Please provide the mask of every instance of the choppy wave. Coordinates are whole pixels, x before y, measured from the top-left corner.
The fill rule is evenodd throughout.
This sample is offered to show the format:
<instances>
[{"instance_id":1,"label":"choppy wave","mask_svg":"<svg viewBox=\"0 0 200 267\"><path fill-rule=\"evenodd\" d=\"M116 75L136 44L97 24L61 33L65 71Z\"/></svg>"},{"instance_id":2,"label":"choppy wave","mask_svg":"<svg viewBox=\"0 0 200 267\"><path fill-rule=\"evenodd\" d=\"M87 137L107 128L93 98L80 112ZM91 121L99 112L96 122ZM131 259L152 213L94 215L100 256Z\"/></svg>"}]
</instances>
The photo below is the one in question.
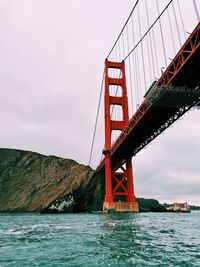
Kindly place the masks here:
<instances>
[{"instance_id":1,"label":"choppy wave","mask_svg":"<svg viewBox=\"0 0 200 267\"><path fill-rule=\"evenodd\" d=\"M200 266L200 229L199 225L200 217L200 212L196 211L188 214L152 213L130 214L73 214L51 215L27 214L0 214L0 267L9 266L21 267L26 266L72 266L77 267L112 266L116 267L127 266L167 266Z\"/></svg>"}]
</instances>

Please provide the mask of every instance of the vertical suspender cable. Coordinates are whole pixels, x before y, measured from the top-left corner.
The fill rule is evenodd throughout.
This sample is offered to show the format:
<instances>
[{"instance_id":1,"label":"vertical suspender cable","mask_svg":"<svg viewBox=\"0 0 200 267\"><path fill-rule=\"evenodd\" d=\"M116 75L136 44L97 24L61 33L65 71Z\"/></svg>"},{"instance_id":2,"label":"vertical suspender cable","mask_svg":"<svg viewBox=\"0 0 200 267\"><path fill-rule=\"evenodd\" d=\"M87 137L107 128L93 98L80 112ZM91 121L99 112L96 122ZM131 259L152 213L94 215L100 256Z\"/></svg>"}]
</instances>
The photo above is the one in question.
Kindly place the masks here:
<instances>
[{"instance_id":1,"label":"vertical suspender cable","mask_svg":"<svg viewBox=\"0 0 200 267\"><path fill-rule=\"evenodd\" d=\"M156 67L157 75L159 75L158 60L157 52L155 38L154 32L154 28L152 28L152 32L153 42L154 52L155 56L155 60L156 64L155 63Z\"/></svg>"},{"instance_id":2,"label":"vertical suspender cable","mask_svg":"<svg viewBox=\"0 0 200 267\"><path fill-rule=\"evenodd\" d=\"M161 36L163 49L165 64L166 68L167 66L167 60L165 47L164 43L163 30L162 32L161 18L159 17L159 24ZM156 0L157 9L158 15L159 16L160 14L158 2L158 0ZM173 5L173 2L172 3Z\"/></svg>"},{"instance_id":3,"label":"vertical suspender cable","mask_svg":"<svg viewBox=\"0 0 200 267\"><path fill-rule=\"evenodd\" d=\"M200 23L200 16L197 8L196 1L197 0L193 0L193 3L196 15L198 23L199 21Z\"/></svg>"},{"instance_id":4,"label":"vertical suspender cable","mask_svg":"<svg viewBox=\"0 0 200 267\"><path fill-rule=\"evenodd\" d=\"M178 9L181 20L181 22L182 26L185 39L187 38L186 35L185 26L184 25L183 18L180 6L179 1L180 0L177 0Z\"/></svg>"},{"instance_id":5,"label":"vertical suspender cable","mask_svg":"<svg viewBox=\"0 0 200 267\"><path fill-rule=\"evenodd\" d=\"M138 75L137 60L137 52L135 49L134 53L135 52L133 56L134 56L135 68L135 73L134 71L136 80L135 93L135 95L136 107L139 102L138 93L139 88L138 81ZM132 24L133 38L133 44L135 47L135 36L133 22L133 18L131 17Z\"/></svg>"},{"instance_id":6,"label":"vertical suspender cable","mask_svg":"<svg viewBox=\"0 0 200 267\"><path fill-rule=\"evenodd\" d=\"M154 59L153 52L152 43L151 36L151 32L149 32L150 45L151 53L153 68L153 72L154 78L155 80L155 70ZM148 11L147 4L146 0L145 1L145 6L147 18L147 22L148 28L150 28L149 17Z\"/></svg>"},{"instance_id":7,"label":"vertical suspender cable","mask_svg":"<svg viewBox=\"0 0 200 267\"><path fill-rule=\"evenodd\" d=\"M118 45L116 45L116 61L118 62L119 61L118 52Z\"/></svg>"},{"instance_id":8,"label":"vertical suspender cable","mask_svg":"<svg viewBox=\"0 0 200 267\"><path fill-rule=\"evenodd\" d=\"M179 42L180 47L181 45L181 41L180 34L178 26L178 20L177 22L176 14L173 2L172 3L173 12L174 16L176 25Z\"/></svg>"},{"instance_id":9,"label":"vertical suspender cable","mask_svg":"<svg viewBox=\"0 0 200 267\"><path fill-rule=\"evenodd\" d=\"M152 74L151 58L150 57L150 50L148 40L146 37L147 45L147 50L148 58L149 70L151 80L153 75Z\"/></svg>"},{"instance_id":10,"label":"vertical suspender cable","mask_svg":"<svg viewBox=\"0 0 200 267\"><path fill-rule=\"evenodd\" d=\"M132 82L131 67L130 56L128 59L129 69L129 73L130 85L131 99L131 109L133 115L133 97ZM128 54L130 49L129 42L129 37L128 26L127 28L127 38L128 52Z\"/></svg>"},{"instance_id":11,"label":"vertical suspender cable","mask_svg":"<svg viewBox=\"0 0 200 267\"><path fill-rule=\"evenodd\" d=\"M134 54L132 53L133 69L134 76L133 74L134 79L134 83L135 99L135 103L137 102L136 98L137 92L137 80L136 67L135 52ZM132 36L133 46L135 46L135 36L133 23L133 19L131 16L131 22L132 28L131 26L132 30Z\"/></svg>"},{"instance_id":12,"label":"vertical suspender cable","mask_svg":"<svg viewBox=\"0 0 200 267\"><path fill-rule=\"evenodd\" d=\"M138 90L139 92L139 87L138 76L139 78L138 73L138 63L137 50L135 50L135 66L136 80L136 108L139 102L139 95Z\"/></svg>"},{"instance_id":13,"label":"vertical suspender cable","mask_svg":"<svg viewBox=\"0 0 200 267\"><path fill-rule=\"evenodd\" d=\"M170 31L172 39L173 48L174 52L174 56L176 54L175 43L172 29L171 21L168 9L167 8L168 22L169 20Z\"/></svg>"},{"instance_id":14,"label":"vertical suspender cable","mask_svg":"<svg viewBox=\"0 0 200 267\"><path fill-rule=\"evenodd\" d=\"M122 41L123 55L123 59L125 55L125 49L124 36L124 32L122 32Z\"/></svg>"},{"instance_id":15,"label":"vertical suspender cable","mask_svg":"<svg viewBox=\"0 0 200 267\"><path fill-rule=\"evenodd\" d=\"M120 62L122 58L121 55L121 51L120 38L118 42L119 50L119 60Z\"/></svg>"},{"instance_id":16,"label":"vertical suspender cable","mask_svg":"<svg viewBox=\"0 0 200 267\"><path fill-rule=\"evenodd\" d=\"M145 88L147 88L146 76L145 67L144 60L144 56L143 45L141 41L141 45L142 59L142 63L144 76L144 80ZM138 19L139 25L140 38L140 40L142 36L141 31L141 23L140 18L139 5L137 8ZM141 92L141 87L140 89L140 94Z\"/></svg>"},{"instance_id":17,"label":"vertical suspender cable","mask_svg":"<svg viewBox=\"0 0 200 267\"><path fill-rule=\"evenodd\" d=\"M140 72L141 74L140 69L140 62L138 54L138 52L136 49L137 64L136 69L137 67L138 76L137 74L138 78L138 101L137 105L141 104L140 103L141 95L141 81Z\"/></svg>"}]
</instances>

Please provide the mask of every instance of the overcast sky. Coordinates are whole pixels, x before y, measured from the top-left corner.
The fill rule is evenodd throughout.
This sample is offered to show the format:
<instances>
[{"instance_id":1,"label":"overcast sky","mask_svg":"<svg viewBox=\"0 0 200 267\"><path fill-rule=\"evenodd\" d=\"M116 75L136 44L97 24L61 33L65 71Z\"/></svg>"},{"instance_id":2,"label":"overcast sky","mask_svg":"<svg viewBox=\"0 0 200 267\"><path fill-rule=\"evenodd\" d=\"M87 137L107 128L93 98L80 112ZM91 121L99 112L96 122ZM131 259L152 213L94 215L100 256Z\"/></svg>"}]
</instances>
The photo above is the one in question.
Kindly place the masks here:
<instances>
[{"instance_id":1,"label":"overcast sky","mask_svg":"<svg viewBox=\"0 0 200 267\"><path fill-rule=\"evenodd\" d=\"M101 81L105 58L136 1L112 0L103 0L99 1L89 0L75 0L71 1L61 0L0 0L0 131L0 147L29 150L48 155L54 155L72 159L84 164L88 164L89 155L95 119ZM133 159L136 196L157 198L162 201L187 201L200 204L200 143L199 139L200 131L200 111L192 111L149 145ZM102 122L100 122L93 156L92 167L95 168L99 164L104 131ZM181 0L182 5L189 0Z\"/></svg>"}]
</instances>

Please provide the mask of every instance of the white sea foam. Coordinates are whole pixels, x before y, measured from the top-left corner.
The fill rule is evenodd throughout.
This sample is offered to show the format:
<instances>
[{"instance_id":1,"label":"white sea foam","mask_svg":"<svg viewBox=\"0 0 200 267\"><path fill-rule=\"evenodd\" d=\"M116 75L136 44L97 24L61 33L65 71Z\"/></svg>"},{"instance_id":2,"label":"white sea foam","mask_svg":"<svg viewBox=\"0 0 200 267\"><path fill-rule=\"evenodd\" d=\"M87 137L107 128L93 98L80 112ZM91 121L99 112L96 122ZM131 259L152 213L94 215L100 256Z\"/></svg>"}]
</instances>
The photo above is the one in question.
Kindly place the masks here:
<instances>
[{"instance_id":1,"label":"white sea foam","mask_svg":"<svg viewBox=\"0 0 200 267\"><path fill-rule=\"evenodd\" d=\"M21 229L23 230L11 229L7 229L9 230L5 230L3 233L7 235L19 235L24 234L28 231L26 230L25 230Z\"/></svg>"}]
</instances>

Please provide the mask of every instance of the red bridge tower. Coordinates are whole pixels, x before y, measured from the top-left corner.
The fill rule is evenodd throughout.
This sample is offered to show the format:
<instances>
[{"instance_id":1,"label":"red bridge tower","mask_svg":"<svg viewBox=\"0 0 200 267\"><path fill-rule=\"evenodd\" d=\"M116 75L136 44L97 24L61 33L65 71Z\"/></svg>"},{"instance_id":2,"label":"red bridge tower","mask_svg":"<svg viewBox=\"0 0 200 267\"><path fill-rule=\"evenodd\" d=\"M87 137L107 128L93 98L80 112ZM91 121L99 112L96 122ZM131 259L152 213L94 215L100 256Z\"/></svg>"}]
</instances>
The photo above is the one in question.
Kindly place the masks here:
<instances>
[{"instance_id":1,"label":"red bridge tower","mask_svg":"<svg viewBox=\"0 0 200 267\"><path fill-rule=\"evenodd\" d=\"M123 131L127 126L129 121L127 92L126 87L125 66L125 62L111 62L106 59L105 64L105 98L104 102L105 108L105 147L103 153L105 156L105 178L106 182L105 199L103 206L103 210L107 212L109 211L124 212L138 212L138 205L134 193L133 175L132 168L132 163L131 158L124 159L124 161L119 163L117 166L112 166L111 143L111 135L113 130L118 130ZM111 120L111 105L119 105L122 107L123 119L120 121L115 120ZM121 86L122 96L110 96L110 85ZM109 77L109 69L117 69L121 71L121 78L115 78Z\"/></svg>"}]
</instances>

